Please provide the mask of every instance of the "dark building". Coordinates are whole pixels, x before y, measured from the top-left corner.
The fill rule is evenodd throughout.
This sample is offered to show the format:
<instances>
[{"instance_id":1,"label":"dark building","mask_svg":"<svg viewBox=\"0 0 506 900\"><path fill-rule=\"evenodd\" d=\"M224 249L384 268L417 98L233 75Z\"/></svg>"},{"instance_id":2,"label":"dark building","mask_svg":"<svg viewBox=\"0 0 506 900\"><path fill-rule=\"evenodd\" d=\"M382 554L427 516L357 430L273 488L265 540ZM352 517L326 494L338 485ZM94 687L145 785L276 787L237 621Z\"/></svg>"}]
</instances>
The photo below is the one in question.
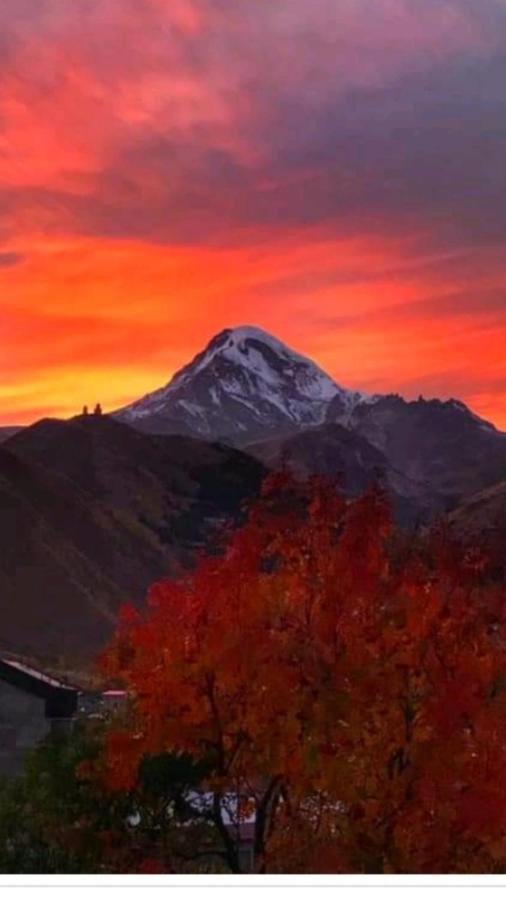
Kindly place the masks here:
<instances>
[{"instance_id":1,"label":"dark building","mask_svg":"<svg viewBox=\"0 0 506 900\"><path fill-rule=\"evenodd\" d=\"M68 728L78 708L79 690L15 659L3 657L0 661L0 775L16 775L21 771L26 752L33 748L53 730Z\"/></svg>"}]
</instances>

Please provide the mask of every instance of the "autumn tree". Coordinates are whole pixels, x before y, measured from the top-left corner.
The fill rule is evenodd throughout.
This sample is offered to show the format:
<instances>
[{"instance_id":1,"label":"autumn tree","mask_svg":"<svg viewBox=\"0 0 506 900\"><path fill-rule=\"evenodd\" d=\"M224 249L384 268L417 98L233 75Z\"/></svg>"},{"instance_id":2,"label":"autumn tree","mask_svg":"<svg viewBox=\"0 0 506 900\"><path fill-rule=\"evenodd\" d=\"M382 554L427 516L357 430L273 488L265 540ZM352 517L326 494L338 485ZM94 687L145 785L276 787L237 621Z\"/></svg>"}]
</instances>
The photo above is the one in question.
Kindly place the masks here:
<instances>
[{"instance_id":1,"label":"autumn tree","mask_svg":"<svg viewBox=\"0 0 506 900\"><path fill-rule=\"evenodd\" d=\"M505 590L484 583L481 561L440 538L398 548L385 495L376 489L348 503L328 484L316 479L301 487L285 474L269 478L245 525L232 534L225 554L202 558L195 570L176 580L160 582L150 590L145 616L126 610L116 640L103 659L105 671L125 685L133 701L127 722L109 734L101 775L111 791L129 791L137 782L145 759L167 751L207 761L208 771L200 787L230 870L239 871L238 836L242 822L253 820L256 871L412 872L501 871L506 865L506 787L502 775L506 761Z\"/></svg>"}]
</instances>

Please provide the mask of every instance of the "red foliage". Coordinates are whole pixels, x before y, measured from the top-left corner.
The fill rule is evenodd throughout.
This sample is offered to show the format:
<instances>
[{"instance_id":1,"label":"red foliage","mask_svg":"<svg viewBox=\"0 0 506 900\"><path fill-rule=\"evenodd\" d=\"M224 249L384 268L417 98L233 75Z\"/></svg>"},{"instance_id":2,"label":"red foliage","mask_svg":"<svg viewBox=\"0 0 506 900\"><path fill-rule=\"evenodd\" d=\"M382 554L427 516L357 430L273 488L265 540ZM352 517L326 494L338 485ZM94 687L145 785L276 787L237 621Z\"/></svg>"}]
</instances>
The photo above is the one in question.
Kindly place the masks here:
<instances>
[{"instance_id":1,"label":"red foliage","mask_svg":"<svg viewBox=\"0 0 506 900\"><path fill-rule=\"evenodd\" d=\"M106 766L110 788L126 789L134 783L141 756L169 750L212 759L214 771L206 787L219 798L232 791L251 800L258 816L255 843L258 867L278 871L436 872L499 871L506 865L506 722L505 591L485 584L481 556L460 557L457 549L441 539L398 550L393 535L388 506L378 490L348 504L328 485L318 480L301 489L286 474L269 479L246 525L233 534L225 556L203 558L195 571L177 581L159 583L150 591L146 616L127 616L103 663L109 675L123 680L134 700L131 730L110 736Z\"/></svg>"},{"instance_id":2,"label":"red foliage","mask_svg":"<svg viewBox=\"0 0 506 900\"><path fill-rule=\"evenodd\" d=\"M161 862L161 861L155 858L146 858L141 861L138 870L138 874L166 874L167 870Z\"/></svg>"}]
</instances>

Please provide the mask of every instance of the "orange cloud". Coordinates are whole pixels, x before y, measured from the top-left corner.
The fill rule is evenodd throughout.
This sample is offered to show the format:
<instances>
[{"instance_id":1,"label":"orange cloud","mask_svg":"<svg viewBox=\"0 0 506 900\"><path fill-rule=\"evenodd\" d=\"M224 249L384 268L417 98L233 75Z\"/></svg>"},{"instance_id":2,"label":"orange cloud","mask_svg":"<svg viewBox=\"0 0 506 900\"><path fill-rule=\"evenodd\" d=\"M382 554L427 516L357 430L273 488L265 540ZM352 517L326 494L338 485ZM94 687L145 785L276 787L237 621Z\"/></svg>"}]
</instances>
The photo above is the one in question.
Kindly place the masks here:
<instances>
[{"instance_id":1,"label":"orange cloud","mask_svg":"<svg viewBox=\"0 0 506 900\"><path fill-rule=\"evenodd\" d=\"M449 308L445 316L438 316L429 298L451 296L456 284L426 271L427 260L409 257L409 245L399 240L342 240L308 232L304 237L288 233L275 246L271 241L240 248L169 247L130 241L103 242L97 239L31 240L32 252L16 265L0 270L0 288L3 298L1 325L6 350L0 362L0 406L3 422L26 422L48 411L66 416L97 397L110 410L166 382L218 329L246 321L257 323L313 357L343 385L375 391L402 390L411 397L426 385L430 394L448 395L455 384L462 399L474 398L476 409L506 423L485 392L473 389L473 377L462 375L462 360L470 360L486 341L488 359L479 363L483 378L506 376L506 366L502 360L503 325Z\"/></svg>"},{"instance_id":2,"label":"orange cloud","mask_svg":"<svg viewBox=\"0 0 506 900\"><path fill-rule=\"evenodd\" d=\"M503 267L506 215L503 142L506 14L502 3L490 0L486 12L465 0L303 0L253 4L248 0L87 0L86 4L4 0L0 14L0 422L26 422L44 413L68 414L97 398L110 409L162 384L220 328L243 322L257 323L314 358L341 383L362 389L460 397L505 427L506 370L502 350L506 333L506 278Z\"/></svg>"}]
</instances>

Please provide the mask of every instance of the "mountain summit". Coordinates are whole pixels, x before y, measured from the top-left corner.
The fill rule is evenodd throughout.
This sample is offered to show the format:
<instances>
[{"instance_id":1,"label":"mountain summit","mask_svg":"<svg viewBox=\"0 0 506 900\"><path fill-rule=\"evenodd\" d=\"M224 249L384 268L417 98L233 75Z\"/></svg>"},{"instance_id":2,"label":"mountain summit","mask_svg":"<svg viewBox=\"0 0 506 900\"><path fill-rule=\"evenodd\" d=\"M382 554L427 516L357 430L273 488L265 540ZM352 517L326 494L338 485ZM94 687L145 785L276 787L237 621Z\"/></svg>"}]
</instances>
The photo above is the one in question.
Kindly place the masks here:
<instances>
[{"instance_id":1,"label":"mountain summit","mask_svg":"<svg viewBox=\"0 0 506 900\"><path fill-rule=\"evenodd\" d=\"M252 326L243 326L224 330L214 337L205 349L175 375L167 385L115 413L119 419L144 431L163 433L179 432L209 439L219 439L244 444L270 433L290 431L323 424L330 403L338 404L343 418L364 398L362 394L344 389L337 384L312 361L302 356L263 330Z\"/></svg>"},{"instance_id":2,"label":"mountain summit","mask_svg":"<svg viewBox=\"0 0 506 900\"><path fill-rule=\"evenodd\" d=\"M163 388L120 410L115 416L140 431L163 434L179 434L232 444L257 456L264 463L268 457L278 461L292 459L295 468L340 472L364 468L364 459L376 460L379 451L396 484L397 494L414 495L421 506L436 509L452 509L466 493L477 492L506 477L506 436L456 400L406 400L398 395L368 395L342 388L315 364L258 327L245 326L223 330ZM343 432L329 426L343 427L358 439L351 448ZM366 455L363 440L372 446ZM293 442L295 436L310 432L305 435Z\"/></svg>"}]
</instances>

